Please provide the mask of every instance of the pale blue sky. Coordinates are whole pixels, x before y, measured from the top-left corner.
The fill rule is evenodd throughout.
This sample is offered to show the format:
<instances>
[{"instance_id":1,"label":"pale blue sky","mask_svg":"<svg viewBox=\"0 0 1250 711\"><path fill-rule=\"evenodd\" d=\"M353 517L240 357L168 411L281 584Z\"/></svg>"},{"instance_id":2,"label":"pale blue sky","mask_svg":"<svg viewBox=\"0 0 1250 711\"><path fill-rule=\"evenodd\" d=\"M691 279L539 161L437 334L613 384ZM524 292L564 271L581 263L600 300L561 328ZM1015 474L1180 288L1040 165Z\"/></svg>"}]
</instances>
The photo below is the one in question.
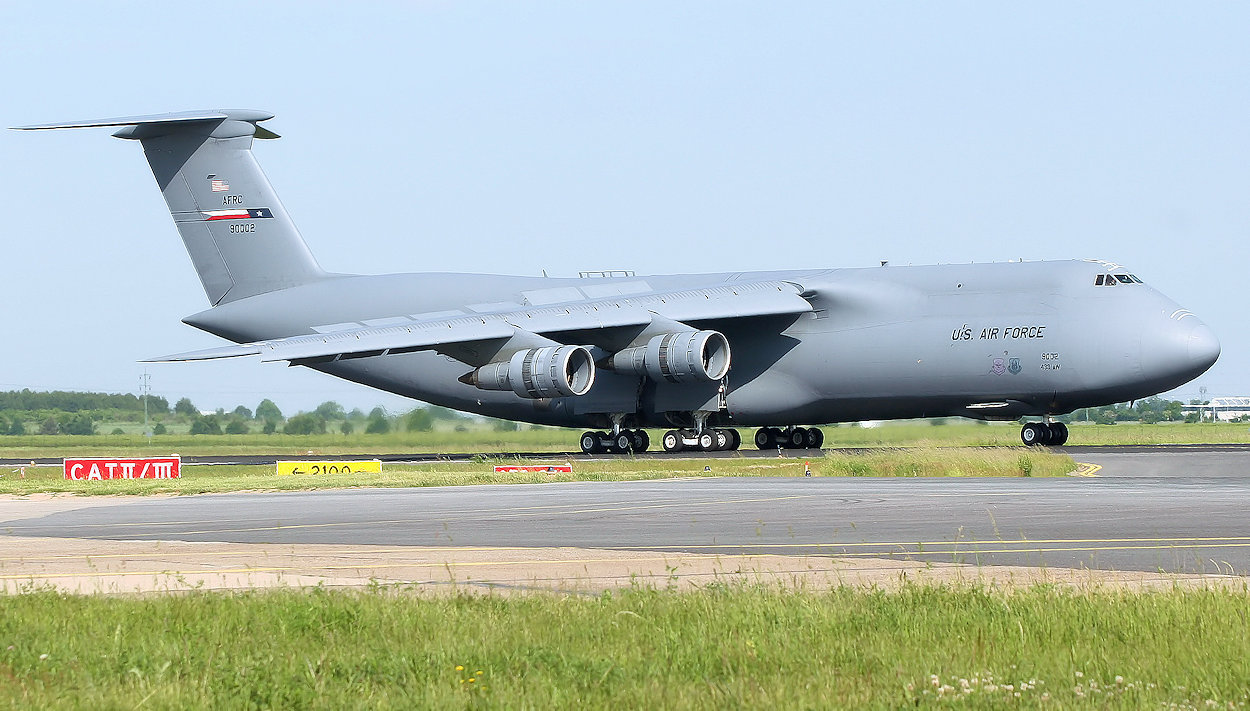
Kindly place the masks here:
<instances>
[{"instance_id":1,"label":"pale blue sky","mask_svg":"<svg viewBox=\"0 0 1250 711\"><path fill-rule=\"evenodd\" d=\"M1243 324L1250 215L1250 5L1243 3L877 3L420 2L390 3L218 3L0 4L0 60L4 125L218 107L258 108L278 114L267 125L285 138L256 144L256 154L323 267L359 273L434 270L567 275L586 269L624 268L649 273L952 262L1092 258L1119 261L1210 323L1225 347L1216 368L1177 395L1250 395L1250 338ZM136 391L144 357L220 344L178 320L208 305L139 149L98 129L50 134L0 132L0 196L6 207L1 388ZM148 366L157 394L190 397L202 408L254 403L267 394L290 412L333 398L352 406L406 409L411 402L296 368L241 362Z\"/></svg>"}]
</instances>

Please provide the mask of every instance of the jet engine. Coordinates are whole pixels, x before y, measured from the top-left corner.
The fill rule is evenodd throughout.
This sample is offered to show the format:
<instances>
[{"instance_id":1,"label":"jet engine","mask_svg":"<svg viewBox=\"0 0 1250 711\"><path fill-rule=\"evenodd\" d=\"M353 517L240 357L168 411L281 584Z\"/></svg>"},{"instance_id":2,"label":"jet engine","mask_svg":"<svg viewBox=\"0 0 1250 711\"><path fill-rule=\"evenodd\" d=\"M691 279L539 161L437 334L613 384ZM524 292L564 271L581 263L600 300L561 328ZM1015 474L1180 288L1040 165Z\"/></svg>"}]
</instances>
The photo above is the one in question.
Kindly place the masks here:
<instances>
[{"instance_id":1,"label":"jet engine","mask_svg":"<svg viewBox=\"0 0 1250 711\"><path fill-rule=\"evenodd\" d=\"M484 390L512 390L521 397L534 399L583 395L590 390L595 378L595 365L589 350L583 346L562 345L523 350L514 354L509 361L490 363L463 376L460 380Z\"/></svg>"},{"instance_id":2,"label":"jet engine","mask_svg":"<svg viewBox=\"0 0 1250 711\"><path fill-rule=\"evenodd\" d=\"M696 330L662 334L652 337L646 345L629 348L619 351L608 360L607 367L619 372L628 372L646 376L653 380L677 383L694 380L717 381L726 376L730 363L730 348L727 338L715 330Z\"/></svg>"}]
</instances>

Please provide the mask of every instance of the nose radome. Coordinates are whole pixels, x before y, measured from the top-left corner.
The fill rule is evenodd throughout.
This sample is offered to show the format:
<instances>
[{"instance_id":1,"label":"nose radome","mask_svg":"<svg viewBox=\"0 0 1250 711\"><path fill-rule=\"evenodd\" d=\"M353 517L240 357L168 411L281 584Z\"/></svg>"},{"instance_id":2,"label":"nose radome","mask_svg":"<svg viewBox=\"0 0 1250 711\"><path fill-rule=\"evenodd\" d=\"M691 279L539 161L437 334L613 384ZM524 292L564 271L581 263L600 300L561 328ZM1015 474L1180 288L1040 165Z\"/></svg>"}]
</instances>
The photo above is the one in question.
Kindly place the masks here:
<instances>
[{"instance_id":1,"label":"nose radome","mask_svg":"<svg viewBox=\"0 0 1250 711\"><path fill-rule=\"evenodd\" d=\"M1154 322L1154 327L1145 329L1141 334L1143 374L1157 386L1165 389L1185 383L1199 376L1213 365L1220 353L1220 345L1211 329L1195 316L1187 313L1167 316L1161 321Z\"/></svg>"},{"instance_id":2,"label":"nose radome","mask_svg":"<svg viewBox=\"0 0 1250 711\"><path fill-rule=\"evenodd\" d=\"M1212 330L1202 322L1198 322L1190 327L1187 342L1189 359L1194 367L1204 371L1216 362L1221 352L1220 343Z\"/></svg>"}]
</instances>

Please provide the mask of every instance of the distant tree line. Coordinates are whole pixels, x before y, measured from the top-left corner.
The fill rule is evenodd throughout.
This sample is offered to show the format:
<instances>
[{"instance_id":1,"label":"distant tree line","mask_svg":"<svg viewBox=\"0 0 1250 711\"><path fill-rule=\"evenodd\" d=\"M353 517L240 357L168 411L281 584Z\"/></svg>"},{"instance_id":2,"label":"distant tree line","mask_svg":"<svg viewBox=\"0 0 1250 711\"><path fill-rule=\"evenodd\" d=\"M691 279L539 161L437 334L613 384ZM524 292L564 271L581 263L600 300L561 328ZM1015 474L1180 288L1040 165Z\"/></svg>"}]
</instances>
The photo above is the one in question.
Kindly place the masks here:
<instances>
[{"instance_id":1,"label":"distant tree line","mask_svg":"<svg viewBox=\"0 0 1250 711\"><path fill-rule=\"evenodd\" d=\"M0 392L0 411L21 411L25 412L47 410L70 412L109 410L132 411L142 413L144 409L143 401L139 396L132 394L115 394L65 391L35 392L25 389L20 391ZM166 398L158 396L148 396L148 410L152 413L169 413L169 403Z\"/></svg>"},{"instance_id":2,"label":"distant tree line","mask_svg":"<svg viewBox=\"0 0 1250 711\"><path fill-rule=\"evenodd\" d=\"M382 434L396 431L429 432L437 426L464 429L479 419L444 407L424 406L400 415L391 415L379 406L366 413L359 409L348 411L338 402L326 401L310 412L303 412L287 417L271 399L262 399L254 409L241 404L229 411L222 408L210 413L201 412L188 397L179 398L171 407L167 398L149 395L147 410L152 422L151 431L154 435L167 434L174 425L193 435L245 434L254 432L299 435L338 433L348 435L355 433ZM0 435L58 434L95 435L101 422L139 423L143 420L143 399L136 395L61 391L41 392L24 390L0 393ZM515 422L494 421L495 430L516 430ZM111 434L124 434L123 428L114 427Z\"/></svg>"},{"instance_id":3,"label":"distant tree line","mask_svg":"<svg viewBox=\"0 0 1250 711\"><path fill-rule=\"evenodd\" d=\"M1101 407L1078 410L1068 417L1068 421L1083 422L1087 421L1099 424L1115 424L1119 422L1134 421L1146 424L1182 421L1194 423L1199 421L1198 412L1185 412L1184 403L1178 400L1168 400L1155 396L1130 403L1123 403ZM1190 404L1202 404L1196 401Z\"/></svg>"}]
</instances>

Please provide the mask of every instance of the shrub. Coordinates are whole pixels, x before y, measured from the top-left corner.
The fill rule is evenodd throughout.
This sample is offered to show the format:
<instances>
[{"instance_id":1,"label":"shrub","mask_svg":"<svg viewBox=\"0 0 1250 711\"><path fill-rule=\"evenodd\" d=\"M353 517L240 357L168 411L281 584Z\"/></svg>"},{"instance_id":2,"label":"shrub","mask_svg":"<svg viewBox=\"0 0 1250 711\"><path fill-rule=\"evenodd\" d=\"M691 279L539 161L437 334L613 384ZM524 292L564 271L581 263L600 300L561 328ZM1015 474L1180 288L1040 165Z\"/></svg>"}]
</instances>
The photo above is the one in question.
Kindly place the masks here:
<instances>
[{"instance_id":1,"label":"shrub","mask_svg":"<svg viewBox=\"0 0 1250 711\"><path fill-rule=\"evenodd\" d=\"M206 416L199 416L191 423L190 432L191 435L218 435L222 434L222 429L219 421L216 415L210 415Z\"/></svg>"},{"instance_id":2,"label":"shrub","mask_svg":"<svg viewBox=\"0 0 1250 711\"><path fill-rule=\"evenodd\" d=\"M384 434L389 433L391 426L389 420L382 416L377 416L370 419L365 431L368 434Z\"/></svg>"},{"instance_id":3,"label":"shrub","mask_svg":"<svg viewBox=\"0 0 1250 711\"><path fill-rule=\"evenodd\" d=\"M283 429L284 434L293 435L326 434L326 425L325 420L313 413L301 413L288 419Z\"/></svg>"}]
</instances>

